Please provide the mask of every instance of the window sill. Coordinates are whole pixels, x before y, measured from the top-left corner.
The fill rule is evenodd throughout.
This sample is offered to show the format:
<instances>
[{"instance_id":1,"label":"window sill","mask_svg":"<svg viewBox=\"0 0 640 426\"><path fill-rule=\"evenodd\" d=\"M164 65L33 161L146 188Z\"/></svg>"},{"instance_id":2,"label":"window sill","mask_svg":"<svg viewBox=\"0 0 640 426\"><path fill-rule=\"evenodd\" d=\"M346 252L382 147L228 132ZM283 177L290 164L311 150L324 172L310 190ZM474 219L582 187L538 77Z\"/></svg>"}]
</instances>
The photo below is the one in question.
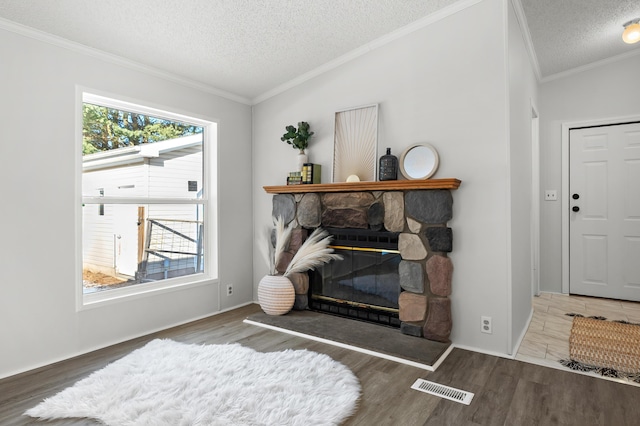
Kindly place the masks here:
<instances>
[{"instance_id":1,"label":"window sill","mask_svg":"<svg viewBox=\"0 0 640 426\"><path fill-rule=\"evenodd\" d=\"M132 285L127 287L102 291L97 293L79 294L78 301L77 311L92 309L108 305L166 293L178 291L196 287L218 284L218 279L207 277L202 274L188 278L179 278L157 282Z\"/></svg>"}]
</instances>

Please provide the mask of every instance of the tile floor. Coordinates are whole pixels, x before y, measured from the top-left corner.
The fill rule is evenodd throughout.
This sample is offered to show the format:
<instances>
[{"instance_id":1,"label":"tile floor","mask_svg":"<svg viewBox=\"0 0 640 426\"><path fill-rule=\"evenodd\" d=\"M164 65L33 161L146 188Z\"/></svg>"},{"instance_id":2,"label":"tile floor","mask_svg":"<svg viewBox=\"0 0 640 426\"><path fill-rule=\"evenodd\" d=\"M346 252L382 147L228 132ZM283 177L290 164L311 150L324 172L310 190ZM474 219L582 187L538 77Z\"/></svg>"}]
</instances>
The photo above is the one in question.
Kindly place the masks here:
<instances>
[{"instance_id":1,"label":"tile floor","mask_svg":"<svg viewBox=\"0 0 640 426\"><path fill-rule=\"evenodd\" d=\"M534 297L533 302L534 311L530 324L516 355L515 359L548 367L569 370L560 364L557 360L569 358L569 345L568 341L573 318L564 314L569 313L577 313L586 316L603 316L610 320L623 320L640 323L640 303L598 298L551 293L541 293L540 296Z\"/></svg>"}]
</instances>

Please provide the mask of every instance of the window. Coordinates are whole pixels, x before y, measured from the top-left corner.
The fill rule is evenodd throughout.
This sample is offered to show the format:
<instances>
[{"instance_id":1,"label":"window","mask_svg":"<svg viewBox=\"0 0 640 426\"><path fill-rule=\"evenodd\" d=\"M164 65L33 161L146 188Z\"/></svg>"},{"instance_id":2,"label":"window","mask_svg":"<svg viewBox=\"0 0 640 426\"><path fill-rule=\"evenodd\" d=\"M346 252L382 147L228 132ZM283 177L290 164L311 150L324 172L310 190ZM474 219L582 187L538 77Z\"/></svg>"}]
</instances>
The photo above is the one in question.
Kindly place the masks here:
<instances>
[{"instance_id":1,"label":"window","mask_svg":"<svg viewBox=\"0 0 640 426\"><path fill-rule=\"evenodd\" d=\"M211 252L215 250L214 189L210 167L214 164L217 127L215 123L88 93L82 93L82 170L81 174L82 202L82 307L103 301L201 282L217 277L216 265Z\"/></svg>"}]
</instances>

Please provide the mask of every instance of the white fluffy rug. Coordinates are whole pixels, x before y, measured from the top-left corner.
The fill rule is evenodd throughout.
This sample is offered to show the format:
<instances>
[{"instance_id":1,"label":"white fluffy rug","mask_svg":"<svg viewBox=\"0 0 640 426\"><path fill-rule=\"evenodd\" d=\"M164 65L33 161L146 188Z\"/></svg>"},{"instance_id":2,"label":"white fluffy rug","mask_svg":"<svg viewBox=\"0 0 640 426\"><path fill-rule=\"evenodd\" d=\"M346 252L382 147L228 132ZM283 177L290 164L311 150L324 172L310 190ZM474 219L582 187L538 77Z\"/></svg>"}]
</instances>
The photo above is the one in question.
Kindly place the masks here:
<instances>
[{"instance_id":1,"label":"white fluffy rug","mask_svg":"<svg viewBox=\"0 0 640 426\"><path fill-rule=\"evenodd\" d=\"M109 425L332 425L340 423L354 412L360 393L360 386L357 378L348 368L325 355L303 350L261 353L237 344L221 345L195 345L178 343L170 340L153 340L143 347L97 371L24 413L42 419L81 417L97 419Z\"/></svg>"}]
</instances>

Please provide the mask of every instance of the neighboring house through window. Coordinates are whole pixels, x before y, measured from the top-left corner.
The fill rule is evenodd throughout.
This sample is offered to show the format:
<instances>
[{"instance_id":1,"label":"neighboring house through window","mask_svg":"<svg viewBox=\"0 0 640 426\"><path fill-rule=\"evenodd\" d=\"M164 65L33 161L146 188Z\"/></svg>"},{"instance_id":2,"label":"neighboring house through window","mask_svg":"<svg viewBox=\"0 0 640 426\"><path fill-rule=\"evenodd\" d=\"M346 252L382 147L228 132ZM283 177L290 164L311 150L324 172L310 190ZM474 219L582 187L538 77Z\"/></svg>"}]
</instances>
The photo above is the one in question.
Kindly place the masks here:
<instances>
[{"instance_id":1,"label":"neighboring house through window","mask_svg":"<svg viewBox=\"0 0 640 426\"><path fill-rule=\"evenodd\" d=\"M83 123L82 136L82 302L79 307L177 286L193 284L216 278L217 267L213 253L217 246L215 239L214 173L217 129L216 123L84 92L82 96Z\"/></svg>"}]
</instances>

